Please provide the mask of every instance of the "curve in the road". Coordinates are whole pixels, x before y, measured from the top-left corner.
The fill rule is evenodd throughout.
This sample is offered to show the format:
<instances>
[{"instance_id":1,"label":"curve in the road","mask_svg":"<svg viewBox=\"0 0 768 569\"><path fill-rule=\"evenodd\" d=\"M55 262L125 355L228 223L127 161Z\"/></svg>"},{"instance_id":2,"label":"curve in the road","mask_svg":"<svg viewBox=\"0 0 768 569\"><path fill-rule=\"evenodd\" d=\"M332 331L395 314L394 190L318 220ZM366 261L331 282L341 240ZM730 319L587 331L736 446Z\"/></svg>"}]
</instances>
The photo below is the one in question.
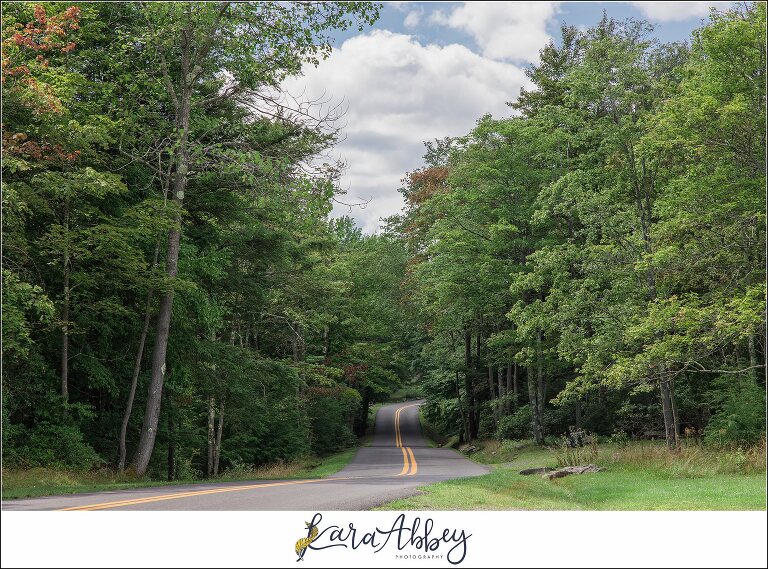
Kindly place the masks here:
<instances>
[{"instance_id":1,"label":"curve in the road","mask_svg":"<svg viewBox=\"0 0 768 569\"><path fill-rule=\"evenodd\" d=\"M203 484L170 487L140 488L128 490L7 501L3 502L3 510L48 510L87 511L116 509L127 510L354 510L367 509L388 501L412 495L418 491L416 487L441 480L485 474L488 469L471 461L451 449L433 448L426 443L421 431L418 408L421 401L383 406L377 413L373 439L370 446L360 448L351 462L337 474L323 479L292 480L251 483L244 482Z\"/></svg>"}]
</instances>

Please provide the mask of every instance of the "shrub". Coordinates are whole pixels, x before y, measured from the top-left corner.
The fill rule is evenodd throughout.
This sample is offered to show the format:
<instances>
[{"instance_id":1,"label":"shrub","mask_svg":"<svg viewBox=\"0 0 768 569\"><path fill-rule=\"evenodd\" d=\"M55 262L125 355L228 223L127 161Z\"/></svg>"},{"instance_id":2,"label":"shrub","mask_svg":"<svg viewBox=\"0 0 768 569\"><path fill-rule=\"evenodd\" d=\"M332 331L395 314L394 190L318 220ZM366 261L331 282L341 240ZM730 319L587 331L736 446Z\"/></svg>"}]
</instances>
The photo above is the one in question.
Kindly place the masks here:
<instances>
[{"instance_id":1,"label":"shrub","mask_svg":"<svg viewBox=\"0 0 768 569\"><path fill-rule=\"evenodd\" d=\"M706 427L704 436L705 442L721 445L738 444L753 444L761 440L765 433L765 390L759 387L750 379L742 379L722 378L716 383L720 387L719 408L715 413Z\"/></svg>"},{"instance_id":2,"label":"shrub","mask_svg":"<svg viewBox=\"0 0 768 569\"><path fill-rule=\"evenodd\" d=\"M334 390L328 390L322 394L317 394L310 400L308 412L311 423L311 450L320 456L333 453L353 445L356 439L352 430L352 418L360 405L361 397L356 390L349 388L341 388Z\"/></svg>"},{"instance_id":3,"label":"shrub","mask_svg":"<svg viewBox=\"0 0 768 569\"><path fill-rule=\"evenodd\" d=\"M617 431L608 437L608 443L616 446L621 449L626 448L628 445L630 440L629 436L626 432L622 431Z\"/></svg>"},{"instance_id":4,"label":"shrub","mask_svg":"<svg viewBox=\"0 0 768 569\"><path fill-rule=\"evenodd\" d=\"M531 431L532 413L529 405L523 405L512 414L499 419L496 431L496 439L526 439L531 437Z\"/></svg>"},{"instance_id":5,"label":"shrub","mask_svg":"<svg viewBox=\"0 0 768 569\"><path fill-rule=\"evenodd\" d=\"M569 428L573 423L574 417L573 410L570 405L563 405L554 407L544 407L543 420L545 428L545 432L559 436L568 432Z\"/></svg>"},{"instance_id":6,"label":"shrub","mask_svg":"<svg viewBox=\"0 0 768 569\"><path fill-rule=\"evenodd\" d=\"M557 465L560 468L567 466L581 466L596 462L598 458L599 452L596 435L591 435L587 434L583 431L574 431L571 436L562 437L560 445L555 454ZM575 435L578 434L578 442L574 443Z\"/></svg>"},{"instance_id":7,"label":"shrub","mask_svg":"<svg viewBox=\"0 0 768 569\"><path fill-rule=\"evenodd\" d=\"M77 427L69 425L57 425L43 422L23 431L19 429L11 435L9 446L5 450L5 462L10 465L26 467L39 467L70 468L78 470L86 470L100 466L104 462L92 447L83 441L83 435Z\"/></svg>"}]
</instances>

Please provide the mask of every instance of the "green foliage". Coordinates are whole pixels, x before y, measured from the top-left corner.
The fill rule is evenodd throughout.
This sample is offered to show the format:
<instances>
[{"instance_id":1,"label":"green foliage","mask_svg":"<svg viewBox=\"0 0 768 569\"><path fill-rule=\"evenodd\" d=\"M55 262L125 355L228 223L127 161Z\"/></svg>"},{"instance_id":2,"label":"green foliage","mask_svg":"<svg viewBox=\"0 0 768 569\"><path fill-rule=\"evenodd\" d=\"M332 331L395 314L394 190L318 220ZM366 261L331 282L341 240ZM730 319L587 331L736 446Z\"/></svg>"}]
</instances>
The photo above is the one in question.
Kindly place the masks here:
<instances>
[{"instance_id":1,"label":"green foliage","mask_svg":"<svg viewBox=\"0 0 768 569\"><path fill-rule=\"evenodd\" d=\"M315 160L339 138L333 123L312 119L304 108L263 109L272 103L259 96L329 55L334 31L369 25L378 17L377 3L96 3L80 5L12 3L3 7L3 425L4 465L89 467L117 462L121 425L135 376L135 400L126 427L128 459L136 446L144 409L160 298L174 290L160 419L149 472L152 477L194 478L209 471L209 416L220 436L219 470L262 468L273 461L288 464L313 452L328 453L355 443L351 431L361 411L401 382L407 366L397 353L404 342L398 295L406 257L403 247L391 238L362 236L349 220L329 221L340 167ZM180 102L190 102L187 167L178 162ZM172 229L182 230L176 278L170 278L163 267L174 262L166 247ZM184 76L181 37L194 44L194 60ZM186 170L186 197L171 194L173 177ZM31 21L45 32L28 38L24 25ZM63 33L45 26L64 23ZM259 109L241 104L252 97Z\"/></svg>"},{"instance_id":2,"label":"green foliage","mask_svg":"<svg viewBox=\"0 0 768 569\"><path fill-rule=\"evenodd\" d=\"M765 406L766 398L765 389L755 384L750 378L743 379L724 376L714 383L718 390L716 394L716 410L706 427L704 435L705 441L721 445L731 444L754 444L765 438L766 431L765 424Z\"/></svg>"},{"instance_id":3,"label":"green foliage","mask_svg":"<svg viewBox=\"0 0 768 569\"><path fill-rule=\"evenodd\" d=\"M563 27L561 40L546 46L527 73L534 85L510 105L520 113L512 118L481 117L468 135L427 145L423 166L405 178L406 213L390 220L390 227L408 247L407 300L422 327L417 367L429 404L430 421L467 440L495 431L497 437L525 437L531 433L539 444L577 424L604 437L619 429L634 438L666 438L670 447L679 446L682 432L715 440L714 429L732 441L756 440L764 430L765 412L757 393L765 384L765 3L750 3L712 14L709 22L694 33L690 44L660 44L647 21L602 19L590 28ZM712 380L723 370L734 378L751 378L751 391L732 390ZM517 393L512 393L511 374L517 378ZM527 419L519 415L527 401Z\"/></svg>"},{"instance_id":4,"label":"green foliage","mask_svg":"<svg viewBox=\"0 0 768 569\"><path fill-rule=\"evenodd\" d=\"M354 417L363 399L355 389L347 388L334 392L314 392L308 406L308 413L311 424L312 433L311 450L321 456L331 454L354 444L355 438L352 427Z\"/></svg>"},{"instance_id":5,"label":"green foliage","mask_svg":"<svg viewBox=\"0 0 768 569\"><path fill-rule=\"evenodd\" d=\"M92 447L83 440L83 435L77 427L53 424L42 421L36 424L32 429L22 429L18 427L12 427L4 454L4 462L10 466L33 467L43 466L87 470L102 465L102 460Z\"/></svg>"},{"instance_id":6,"label":"green foliage","mask_svg":"<svg viewBox=\"0 0 768 569\"><path fill-rule=\"evenodd\" d=\"M529 405L523 405L513 413L504 417L499 420L495 436L498 440L517 440L530 438L531 430L532 413Z\"/></svg>"},{"instance_id":7,"label":"green foliage","mask_svg":"<svg viewBox=\"0 0 768 569\"><path fill-rule=\"evenodd\" d=\"M336 128L297 109L274 110L263 93L329 55L334 31L369 24L378 16L378 4L360 3L96 3L79 6L4 4L3 131L3 442L7 464L85 467L116 462L121 421L136 377L136 397L127 422L127 449L135 449L146 401L160 299L174 291L160 418L151 465L152 476L190 476L208 472L210 418L221 440L219 469L249 470L343 448L365 433L370 406L399 389L426 397L425 416L441 433L467 441L485 432L504 439L552 440L575 424L604 436L619 430L634 438L658 437L666 418L705 441L734 445L759 440L764 431L765 287L765 3L749 4L711 16L689 45L660 45L647 22L602 20L589 29L562 28L562 41L548 45L528 74L535 88L521 92L513 118L483 116L466 136L427 143L424 166L408 174L402 191L407 206L382 235L364 236L348 217L329 221L341 166L318 160L340 137ZM19 30L32 21L65 25L64 36L28 38ZM181 231L177 276L168 276L176 257L166 250L170 230ZM185 196L173 195L172 185L177 172L185 175ZM194 43L194 61L184 61L182 35Z\"/></svg>"}]
</instances>

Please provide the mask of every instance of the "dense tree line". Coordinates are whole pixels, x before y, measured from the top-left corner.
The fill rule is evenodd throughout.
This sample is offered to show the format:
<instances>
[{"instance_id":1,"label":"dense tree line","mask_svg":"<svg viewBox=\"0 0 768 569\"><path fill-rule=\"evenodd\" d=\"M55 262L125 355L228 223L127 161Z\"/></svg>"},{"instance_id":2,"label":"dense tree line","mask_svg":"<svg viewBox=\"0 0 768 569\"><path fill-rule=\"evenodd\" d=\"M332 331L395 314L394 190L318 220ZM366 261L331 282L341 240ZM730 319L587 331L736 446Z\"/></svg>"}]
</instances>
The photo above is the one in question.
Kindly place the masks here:
<instances>
[{"instance_id":1,"label":"dense tree line","mask_svg":"<svg viewBox=\"0 0 768 569\"><path fill-rule=\"evenodd\" d=\"M326 155L338 138L337 112L320 101L296 101L279 90L282 80L328 55L332 31L373 23L379 8L369 3L6 3L2 20L3 152L3 466L58 466L85 468L100 466L171 478L216 474L237 465L257 465L343 449L365 432L370 405L414 377L427 398L425 413L444 432L469 440L480 437L533 438L540 443L576 428L607 435L662 438L674 449L686 433L718 443L753 443L765 433L765 3L718 13L685 44L660 44L646 22L604 20L586 31L567 26L528 72L535 89L521 91L510 118L481 117L467 136L428 143L425 164L404 179L405 211L389 219L384 234L365 237L349 218L329 220L341 167Z\"/></svg>"},{"instance_id":2,"label":"dense tree line","mask_svg":"<svg viewBox=\"0 0 768 569\"><path fill-rule=\"evenodd\" d=\"M364 432L370 404L388 394L406 375L406 362L399 356L408 337L397 300L406 262L405 248L392 237L363 236L348 219L328 221L340 168L324 154L338 139L335 110L319 102L295 101L280 91L281 80L328 55L332 31L373 23L379 11L374 3L106 3L4 3L2 27L3 136L3 457L5 466L111 467L173 478L215 474L234 465L256 465L345 448Z\"/></svg>"},{"instance_id":3,"label":"dense tree line","mask_svg":"<svg viewBox=\"0 0 768 569\"><path fill-rule=\"evenodd\" d=\"M766 44L765 3L755 3L717 14L685 44L657 42L647 22L604 19L588 30L563 26L561 38L542 49L540 61L527 72L536 88L520 92L511 118L482 117L467 136L428 143L424 166L404 179L405 213L389 219L389 230L405 241L410 255L405 289L423 330L418 370L428 401L427 416L447 433L463 437L533 438L539 443L575 428L603 434L665 439L674 450L685 433L717 443L752 443L765 433L765 196Z\"/></svg>"}]
</instances>

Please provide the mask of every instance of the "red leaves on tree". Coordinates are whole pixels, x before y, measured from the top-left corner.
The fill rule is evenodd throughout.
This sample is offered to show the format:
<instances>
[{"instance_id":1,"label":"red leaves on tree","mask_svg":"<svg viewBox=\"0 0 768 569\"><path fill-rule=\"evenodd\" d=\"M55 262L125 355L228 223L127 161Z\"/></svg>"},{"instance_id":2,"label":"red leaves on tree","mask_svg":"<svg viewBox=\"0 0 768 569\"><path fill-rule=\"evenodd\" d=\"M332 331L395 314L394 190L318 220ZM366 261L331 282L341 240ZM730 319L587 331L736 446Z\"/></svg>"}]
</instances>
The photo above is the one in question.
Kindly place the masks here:
<instances>
[{"instance_id":1,"label":"red leaves on tree","mask_svg":"<svg viewBox=\"0 0 768 569\"><path fill-rule=\"evenodd\" d=\"M79 20L81 12L78 7L73 6L58 14L48 17L44 7L36 5L34 9L34 20L24 25L17 23L3 30L2 82L4 85L9 77L27 76L32 79L32 72L29 65L21 61L15 62L11 58L22 60L29 57L24 51L39 52L34 59L44 69L48 67L49 61L43 54L53 52L68 53L76 49L76 42L66 40L67 32L79 29Z\"/></svg>"},{"instance_id":2,"label":"red leaves on tree","mask_svg":"<svg viewBox=\"0 0 768 569\"><path fill-rule=\"evenodd\" d=\"M412 189L407 196L408 202L412 205L419 205L437 193L444 190L447 186L448 168L444 167L430 167L412 172L408 177L408 182Z\"/></svg>"},{"instance_id":3,"label":"red leaves on tree","mask_svg":"<svg viewBox=\"0 0 768 569\"><path fill-rule=\"evenodd\" d=\"M28 23L24 26L16 24L17 31L6 41L11 41L20 47L25 47L37 51L50 51L59 49L63 54L73 50L75 46L74 42L64 42L67 31L79 29L79 20L81 11L75 5L60 13L48 18L44 6L36 5L34 9L34 21Z\"/></svg>"},{"instance_id":4,"label":"red leaves on tree","mask_svg":"<svg viewBox=\"0 0 768 569\"><path fill-rule=\"evenodd\" d=\"M80 153L79 149L69 153L61 144L51 144L41 143L29 139L25 133L16 133L12 134L6 131L3 125L2 140L2 147L4 152L21 156L35 160L58 161L64 161L68 162L76 160Z\"/></svg>"},{"instance_id":5,"label":"red leaves on tree","mask_svg":"<svg viewBox=\"0 0 768 569\"><path fill-rule=\"evenodd\" d=\"M364 364L351 364L344 367L344 375L348 385L354 385L359 379L358 375L368 370L368 365Z\"/></svg>"},{"instance_id":6,"label":"red leaves on tree","mask_svg":"<svg viewBox=\"0 0 768 569\"><path fill-rule=\"evenodd\" d=\"M28 109L35 115L58 114L64 111L63 105L52 86L36 77L34 73L47 71L50 62L47 56L51 54L72 52L76 47L76 42L68 41L67 33L79 29L80 8L73 6L60 13L49 16L43 6L37 4L34 8L34 20L25 24L17 23L2 29L2 40L3 52L1 66L2 74L0 80L8 91L17 95L19 104ZM80 151L68 152L60 144L48 144L30 140L25 133L7 133L4 124L2 130L2 145L3 151L30 159L70 161L77 159Z\"/></svg>"}]
</instances>

